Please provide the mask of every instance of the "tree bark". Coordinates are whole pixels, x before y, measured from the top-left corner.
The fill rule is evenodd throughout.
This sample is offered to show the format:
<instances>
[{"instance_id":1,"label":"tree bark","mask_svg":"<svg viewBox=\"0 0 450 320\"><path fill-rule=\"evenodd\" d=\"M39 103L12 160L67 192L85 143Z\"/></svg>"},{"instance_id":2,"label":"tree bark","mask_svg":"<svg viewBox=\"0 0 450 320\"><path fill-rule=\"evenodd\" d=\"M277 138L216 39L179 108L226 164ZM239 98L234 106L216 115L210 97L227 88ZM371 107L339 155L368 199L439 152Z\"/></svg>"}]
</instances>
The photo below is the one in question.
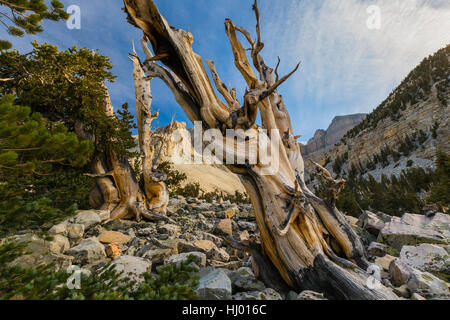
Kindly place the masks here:
<instances>
[{"instance_id":1,"label":"tree bark","mask_svg":"<svg viewBox=\"0 0 450 320\"><path fill-rule=\"evenodd\" d=\"M207 61L214 82L226 103L222 102L217 96L206 72L201 57L192 50L193 34L171 27L160 13L152 0L124 0L125 8L129 22L143 31L154 51L154 58L145 60L142 64L144 70L150 75L160 77L169 87L191 121L201 120L204 129L217 129L223 132L228 129L256 129L254 134L245 140L249 150L244 154L246 162L257 155L259 144L252 144L256 138L264 139L264 129L268 130L268 138L278 149L271 149L272 154L279 154L279 170L268 175L266 166L260 160L257 164L229 165L230 169L239 175L252 201L261 238L262 256L267 257L287 285L298 291L309 289L322 292L331 298L354 299L396 299L395 295L382 285L372 290L366 284L368 276L364 271L368 266L364 249L360 240L342 213L330 202L316 197L307 187L304 181L304 164L287 109L276 89L297 70L299 65L289 74L279 79L278 73L266 65L260 54L264 46L260 33L260 15L256 0L253 7L257 22L257 37L254 41L249 32L234 25L233 20L225 20L225 29L231 45L236 67L244 78L249 89L245 93L243 107L235 97L235 90L226 88L217 73L213 61ZM254 71L248 60L246 51L237 36L237 32L242 33L250 44ZM222 143L224 154L234 154L238 145L224 137ZM255 126L255 120L259 109L262 126ZM158 59L165 67L157 64Z\"/></svg>"},{"instance_id":2,"label":"tree bark","mask_svg":"<svg viewBox=\"0 0 450 320\"><path fill-rule=\"evenodd\" d=\"M135 218L139 221L143 218L151 220L169 220L165 217L169 194L165 183L166 175L162 172L156 170L159 159L155 159L154 153L150 145L151 135L151 123L159 114L151 114L151 104L152 100L150 88L150 82L147 78L137 58L132 55L131 59L134 67L133 74L135 85L137 122L139 133L139 142L142 164L142 185L138 183L134 170L125 156L119 156L113 152L101 153L94 158L91 164L92 172L90 176L96 179L95 185L90 195L90 204L100 209L111 211L111 220ZM111 117L115 116L108 92L105 85L106 96L104 106L104 112ZM82 132L82 128L78 127L78 133Z\"/></svg>"}]
</instances>

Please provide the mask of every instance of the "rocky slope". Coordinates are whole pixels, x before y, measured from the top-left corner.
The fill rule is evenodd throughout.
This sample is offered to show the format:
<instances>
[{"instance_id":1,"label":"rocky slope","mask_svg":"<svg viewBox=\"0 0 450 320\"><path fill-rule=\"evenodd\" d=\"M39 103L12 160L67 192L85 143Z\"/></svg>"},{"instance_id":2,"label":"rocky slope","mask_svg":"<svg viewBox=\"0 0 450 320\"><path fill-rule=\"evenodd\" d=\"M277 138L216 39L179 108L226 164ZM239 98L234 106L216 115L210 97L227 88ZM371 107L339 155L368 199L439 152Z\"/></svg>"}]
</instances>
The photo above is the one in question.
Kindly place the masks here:
<instances>
[{"instance_id":1,"label":"rocky slope","mask_svg":"<svg viewBox=\"0 0 450 320\"><path fill-rule=\"evenodd\" d=\"M397 175L404 169L408 167L433 167L437 150L450 151L450 135L448 119L450 99L450 45L435 54L423 60L390 95L385 101L364 119L361 123L345 134L341 140L321 157L322 164L326 164L327 169L336 175L345 176L353 168L367 177L370 172L378 181L383 173L389 176L393 173Z\"/></svg>"},{"instance_id":2,"label":"rocky slope","mask_svg":"<svg viewBox=\"0 0 450 320\"><path fill-rule=\"evenodd\" d=\"M24 231L12 237L18 241L29 241L28 248L29 254L17 258L12 264L28 267L55 262L58 269L65 269L74 264L85 270L90 270L111 262L117 270L122 271L138 280L143 272L152 272L162 265L172 264L186 259L191 254L199 258L198 266L200 281L194 292L203 300L283 300L315 300L326 299L322 294L310 291L296 292L267 287L255 274L252 268L251 257L247 252L231 248L223 239L230 235L237 239L244 240L254 237L258 242L259 234L251 205L243 204L233 204L227 201L210 203L200 200L178 196L171 199L168 209L169 222L141 222L121 220L109 221L109 211L90 210L78 211L76 215L51 228L49 232L54 238L50 241L43 240L37 233ZM449 299L448 281L450 274L449 266L450 216L439 213L428 216L405 214L401 219L380 213L367 212L358 219L348 217L350 223L361 236L373 263L369 271L374 275L369 285L377 285L378 281L390 288L402 299Z\"/></svg>"},{"instance_id":3,"label":"rocky slope","mask_svg":"<svg viewBox=\"0 0 450 320\"><path fill-rule=\"evenodd\" d=\"M307 158L310 157L314 157L314 154L319 153L323 153L327 151L337 143L341 140L345 133L346 133L360 123L368 115L362 113L360 114L356 114L341 116L336 116L332 121L330 125L326 130L320 129L316 131L314 137L310 139L306 145L301 145L302 155Z\"/></svg>"}]
</instances>

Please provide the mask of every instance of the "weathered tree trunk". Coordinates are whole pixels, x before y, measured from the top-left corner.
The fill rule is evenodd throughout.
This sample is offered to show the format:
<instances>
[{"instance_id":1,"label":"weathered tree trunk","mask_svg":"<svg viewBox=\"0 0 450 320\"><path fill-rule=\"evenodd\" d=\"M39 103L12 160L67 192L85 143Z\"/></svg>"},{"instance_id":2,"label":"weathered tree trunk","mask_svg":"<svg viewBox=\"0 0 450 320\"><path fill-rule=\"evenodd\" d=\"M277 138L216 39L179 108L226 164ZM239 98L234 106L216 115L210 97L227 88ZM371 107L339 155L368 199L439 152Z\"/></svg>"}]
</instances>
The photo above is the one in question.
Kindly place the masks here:
<instances>
[{"instance_id":1,"label":"weathered tree trunk","mask_svg":"<svg viewBox=\"0 0 450 320\"><path fill-rule=\"evenodd\" d=\"M149 76L161 78L168 86L191 121L202 121L204 130L215 128L223 132L228 129L256 129L245 141L249 150L245 154L245 160L256 157L261 144L254 144L255 139L264 139L263 129L267 129L268 137L275 147L270 151L272 155L278 154L279 170L269 174L265 165L260 160L257 164L229 165L230 169L239 175L252 201L260 234L262 251L254 262L270 261L286 284L298 291L308 289L320 291L333 298L356 299L395 299L395 295L382 285L372 290L365 284L369 276L363 271L368 265L361 242L342 213L337 210L333 202L316 197L306 186L304 180L304 164L288 113L281 96L276 90L299 66L286 76L279 78L277 68L273 70L266 65L260 54L264 46L261 41L259 12L256 1L253 8L257 22L257 39L253 40L249 32L236 26L229 18L225 22L225 29L231 44L236 66L244 78L249 88L245 94L243 107L236 98L236 91L225 86L216 71L213 61L206 61L217 89L227 103L222 102L216 95L202 62L202 58L192 50L193 35L170 26L160 13L152 0L124 0L129 22L144 31L144 36L152 45L154 56L148 54L142 66ZM242 33L250 44L252 61L259 77L255 73L248 60L246 51L237 37L236 31ZM222 145L224 154L239 152L236 143L224 137ZM254 125L259 108L263 127ZM162 62L166 67L156 64L156 60ZM260 272L264 272L267 268L260 266Z\"/></svg>"},{"instance_id":2,"label":"weathered tree trunk","mask_svg":"<svg viewBox=\"0 0 450 320\"><path fill-rule=\"evenodd\" d=\"M133 72L136 95L136 109L143 174L141 187L136 179L134 170L126 157L117 155L113 152L97 155L91 163L92 172L91 176L97 179L90 196L90 203L95 207L106 210L111 210L111 220L135 218L139 221L142 217L152 220L168 220L165 216L169 197L167 187L164 181L166 177L164 173L156 170L159 159L155 159L154 152L150 146L151 130L151 123L159 114L151 114L151 104L152 100L150 88L150 82L145 75L137 58L131 56L134 68ZM105 99L104 112L111 117L115 116L109 96L105 87L107 95Z\"/></svg>"}]
</instances>

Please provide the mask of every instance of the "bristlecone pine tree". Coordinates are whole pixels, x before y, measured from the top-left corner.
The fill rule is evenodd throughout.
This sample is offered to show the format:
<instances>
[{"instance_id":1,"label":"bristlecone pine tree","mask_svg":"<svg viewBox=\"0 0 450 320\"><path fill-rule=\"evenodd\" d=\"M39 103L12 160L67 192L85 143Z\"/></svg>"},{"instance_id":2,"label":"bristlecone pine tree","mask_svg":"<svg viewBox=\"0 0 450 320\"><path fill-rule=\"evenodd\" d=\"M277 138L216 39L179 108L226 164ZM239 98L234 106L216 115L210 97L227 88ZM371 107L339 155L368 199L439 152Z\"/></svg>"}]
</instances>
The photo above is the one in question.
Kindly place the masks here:
<instances>
[{"instance_id":1,"label":"bristlecone pine tree","mask_svg":"<svg viewBox=\"0 0 450 320\"><path fill-rule=\"evenodd\" d=\"M158 117L158 113L151 114L151 107L152 99L150 85L150 81L146 76L134 51L131 58L134 67L133 74L135 85L137 122L140 152L141 156L142 172L140 184L136 178L134 169L130 164L129 159L124 155L119 156L114 151L110 151L102 157L95 157L92 164L92 177L97 178L96 185L90 195L90 202L101 209L111 210L111 220L135 218L139 221L142 217L152 220L169 220L165 217L169 196L168 188L165 182L167 175L157 168L161 161L161 153L156 153L155 147L150 144L152 133L151 122ZM104 111L109 117L114 117L114 113L108 93L104 105ZM164 145L164 137L160 137Z\"/></svg>"},{"instance_id":2,"label":"bristlecone pine tree","mask_svg":"<svg viewBox=\"0 0 450 320\"><path fill-rule=\"evenodd\" d=\"M215 128L223 132L227 129L256 128L256 136L249 137L246 141L249 152L245 154L246 160L256 156L258 146L251 142L262 135L262 128L267 130L271 142L279 142L279 171L268 176L264 164L228 165L231 170L239 175L252 201L260 233L261 245L254 242L239 243L229 238L231 244L249 250L253 256L254 268L264 281L276 286L283 282L296 291L308 289L326 293L328 297L346 299L396 299L391 291L382 285L371 286L369 275L364 271L368 266L363 246L359 238L351 228L343 214L336 209L334 202L316 197L306 186L304 180L304 165L288 113L281 96L276 90L297 68L286 76L279 79L277 69L273 70L266 65L260 53L264 46L261 41L259 12L256 0L253 7L257 22L256 29L257 39L253 39L248 31L238 27L229 18L225 22L226 33L230 41L236 66L248 85L242 107L236 97L234 89L229 90L222 82L212 61L206 61L217 89L226 101L222 102L216 95L202 62L202 58L192 50L193 35L169 25L152 0L124 0L128 21L144 32L143 47L147 58L140 64L149 77L160 77L171 90L177 101L191 121L202 121L204 129ZM242 33L251 45L251 59L256 72L252 69L245 50L237 36L237 32ZM223 149L225 154L235 152L236 144L223 138ZM255 122L258 109L261 117L262 127L256 126ZM340 182L330 179L331 187L338 189L334 184ZM147 39L151 44L154 54L146 46ZM157 64L159 60L164 66Z\"/></svg>"}]
</instances>

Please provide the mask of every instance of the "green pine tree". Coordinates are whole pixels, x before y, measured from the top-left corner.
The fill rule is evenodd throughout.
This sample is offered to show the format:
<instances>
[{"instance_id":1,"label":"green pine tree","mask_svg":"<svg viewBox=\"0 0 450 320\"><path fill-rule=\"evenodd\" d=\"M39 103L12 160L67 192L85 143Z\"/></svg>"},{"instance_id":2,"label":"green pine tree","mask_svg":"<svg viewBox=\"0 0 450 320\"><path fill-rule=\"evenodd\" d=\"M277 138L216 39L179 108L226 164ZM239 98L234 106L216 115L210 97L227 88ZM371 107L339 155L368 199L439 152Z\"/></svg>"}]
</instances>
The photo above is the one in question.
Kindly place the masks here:
<instances>
[{"instance_id":1,"label":"green pine tree","mask_svg":"<svg viewBox=\"0 0 450 320\"><path fill-rule=\"evenodd\" d=\"M67 20L69 17L68 13L64 10L64 4L58 0L51 0L49 6L45 0L0 0L0 22L10 35L22 37L25 34L36 34L42 32L43 28L41 24L42 20L53 20L51 21ZM0 50L9 50L13 45L8 41L4 40L0 40Z\"/></svg>"}]
</instances>

